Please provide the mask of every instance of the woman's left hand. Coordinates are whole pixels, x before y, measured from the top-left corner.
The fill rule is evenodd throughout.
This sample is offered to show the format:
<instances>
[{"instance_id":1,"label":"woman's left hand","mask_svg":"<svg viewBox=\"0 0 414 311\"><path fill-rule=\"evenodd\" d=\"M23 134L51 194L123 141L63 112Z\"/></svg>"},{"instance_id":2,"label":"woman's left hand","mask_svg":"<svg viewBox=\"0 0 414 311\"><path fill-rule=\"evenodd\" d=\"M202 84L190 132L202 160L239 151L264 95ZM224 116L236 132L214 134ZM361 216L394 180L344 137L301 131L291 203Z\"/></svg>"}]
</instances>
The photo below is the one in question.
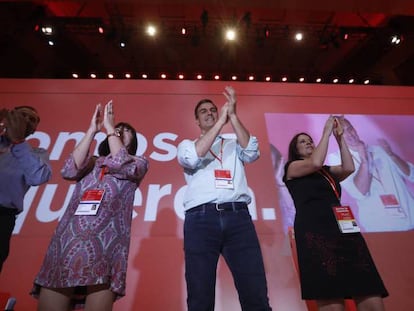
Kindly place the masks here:
<instances>
[{"instance_id":1,"label":"woman's left hand","mask_svg":"<svg viewBox=\"0 0 414 311\"><path fill-rule=\"evenodd\" d=\"M344 131L342 125L342 121L344 118L344 116L342 115L340 116L335 116L334 119L334 126L333 131L334 135L336 138L340 138L343 135Z\"/></svg>"},{"instance_id":2,"label":"woman's left hand","mask_svg":"<svg viewBox=\"0 0 414 311\"><path fill-rule=\"evenodd\" d=\"M115 131L114 126L114 113L112 100L110 100L105 106L104 111L104 115L103 124L107 132L108 133L112 133Z\"/></svg>"}]
</instances>

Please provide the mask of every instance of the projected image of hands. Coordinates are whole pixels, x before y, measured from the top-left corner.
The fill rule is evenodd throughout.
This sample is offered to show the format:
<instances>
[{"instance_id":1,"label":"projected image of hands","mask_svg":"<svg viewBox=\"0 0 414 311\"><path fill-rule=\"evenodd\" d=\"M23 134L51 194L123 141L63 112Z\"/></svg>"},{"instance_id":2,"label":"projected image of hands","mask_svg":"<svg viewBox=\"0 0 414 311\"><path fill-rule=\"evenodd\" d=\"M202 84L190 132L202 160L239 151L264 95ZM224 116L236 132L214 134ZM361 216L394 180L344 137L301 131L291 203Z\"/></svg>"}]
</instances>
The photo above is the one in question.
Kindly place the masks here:
<instances>
[{"instance_id":1,"label":"projected image of hands","mask_svg":"<svg viewBox=\"0 0 414 311\"><path fill-rule=\"evenodd\" d=\"M342 189L341 203L351 207L363 232L404 231L414 229L414 145L410 143L414 117L410 116L382 115L345 115L341 120L344 138L348 146L354 161L355 171L341 183ZM306 132L313 136L315 141L319 141L321 131L328 114L288 114L266 113L265 117L271 151L277 150L280 158L287 159L288 139L299 132ZM293 225L292 210L292 203L288 204L289 200L283 195L279 195L280 200L279 205L285 227ZM336 144L330 143L325 164L330 165L340 164L340 154ZM274 165L276 182L279 193L284 192L280 183L280 165Z\"/></svg>"}]
</instances>

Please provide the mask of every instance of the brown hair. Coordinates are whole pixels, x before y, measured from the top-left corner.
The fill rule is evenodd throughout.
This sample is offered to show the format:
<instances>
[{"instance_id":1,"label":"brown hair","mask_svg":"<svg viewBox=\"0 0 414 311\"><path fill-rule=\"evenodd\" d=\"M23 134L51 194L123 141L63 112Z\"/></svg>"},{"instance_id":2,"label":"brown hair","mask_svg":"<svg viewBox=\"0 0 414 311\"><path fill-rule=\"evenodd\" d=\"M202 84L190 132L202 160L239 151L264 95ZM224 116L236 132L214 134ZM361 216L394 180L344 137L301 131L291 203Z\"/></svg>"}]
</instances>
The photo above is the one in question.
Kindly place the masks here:
<instances>
[{"instance_id":1,"label":"brown hair","mask_svg":"<svg viewBox=\"0 0 414 311\"><path fill-rule=\"evenodd\" d=\"M195 117L195 119L198 119L198 109L202 104L206 103L210 103L214 105L216 108L216 106L212 100L205 98L207 99L203 99L199 101L195 107L194 111Z\"/></svg>"}]
</instances>

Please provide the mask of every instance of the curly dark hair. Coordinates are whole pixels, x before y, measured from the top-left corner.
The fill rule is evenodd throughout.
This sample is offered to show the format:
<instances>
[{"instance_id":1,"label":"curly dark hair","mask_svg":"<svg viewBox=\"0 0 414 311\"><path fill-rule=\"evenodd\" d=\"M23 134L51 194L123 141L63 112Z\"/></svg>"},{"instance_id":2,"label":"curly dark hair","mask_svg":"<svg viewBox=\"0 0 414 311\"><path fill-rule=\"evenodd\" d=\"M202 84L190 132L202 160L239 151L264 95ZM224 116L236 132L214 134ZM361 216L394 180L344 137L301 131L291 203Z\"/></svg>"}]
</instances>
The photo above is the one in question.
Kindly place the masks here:
<instances>
[{"instance_id":1,"label":"curly dark hair","mask_svg":"<svg viewBox=\"0 0 414 311\"><path fill-rule=\"evenodd\" d=\"M127 150L129 154L134 155L136 154L138 144L136 135L136 131L130 124L123 122L121 122L117 124L116 123L115 128L126 128L130 130L132 135L132 140L129 146L127 146ZM110 152L108 140L108 136L104 141L101 142L98 148L98 152L99 156L105 156L109 155Z\"/></svg>"}]
</instances>

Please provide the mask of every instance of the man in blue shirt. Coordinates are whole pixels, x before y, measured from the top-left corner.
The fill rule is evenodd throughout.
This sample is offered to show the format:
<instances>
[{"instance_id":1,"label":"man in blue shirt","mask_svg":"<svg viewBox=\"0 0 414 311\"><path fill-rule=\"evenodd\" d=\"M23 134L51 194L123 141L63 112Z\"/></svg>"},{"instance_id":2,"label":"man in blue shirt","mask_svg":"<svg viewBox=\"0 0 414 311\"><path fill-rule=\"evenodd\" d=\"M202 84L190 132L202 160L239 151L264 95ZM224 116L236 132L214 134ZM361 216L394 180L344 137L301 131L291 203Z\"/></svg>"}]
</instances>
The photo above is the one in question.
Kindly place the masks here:
<instances>
[{"instance_id":1,"label":"man in blue shirt","mask_svg":"<svg viewBox=\"0 0 414 311\"><path fill-rule=\"evenodd\" d=\"M8 256L11 236L15 225L16 215L22 212L24 197L30 186L36 186L46 182L50 179L51 171L46 150L37 148L32 148L24 139L35 131L40 119L35 109L29 106L20 106L11 110L3 109L0 112L0 273L4 262Z\"/></svg>"},{"instance_id":2,"label":"man in blue shirt","mask_svg":"<svg viewBox=\"0 0 414 311\"><path fill-rule=\"evenodd\" d=\"M218 258L222 254L232 273L243 311L270 311L265 273L261 251L255 228L247 207L251 200L243 164L255 161L259 156L258 140L243 126L236 113L236 96L233 88L227 86L224 93L227 100L219 115L216 105L209 99L200 100L195 109L195 117L202 134L195 140L184 140L179 144L177 158L184 171L185 178L188 186L184 198L185 219L184 226L185 273L188 294L187 303L189 311L214 311L216 273ZM221 130L229 121L236 135L220 135Z\"/></svg>"}]
</instances>

